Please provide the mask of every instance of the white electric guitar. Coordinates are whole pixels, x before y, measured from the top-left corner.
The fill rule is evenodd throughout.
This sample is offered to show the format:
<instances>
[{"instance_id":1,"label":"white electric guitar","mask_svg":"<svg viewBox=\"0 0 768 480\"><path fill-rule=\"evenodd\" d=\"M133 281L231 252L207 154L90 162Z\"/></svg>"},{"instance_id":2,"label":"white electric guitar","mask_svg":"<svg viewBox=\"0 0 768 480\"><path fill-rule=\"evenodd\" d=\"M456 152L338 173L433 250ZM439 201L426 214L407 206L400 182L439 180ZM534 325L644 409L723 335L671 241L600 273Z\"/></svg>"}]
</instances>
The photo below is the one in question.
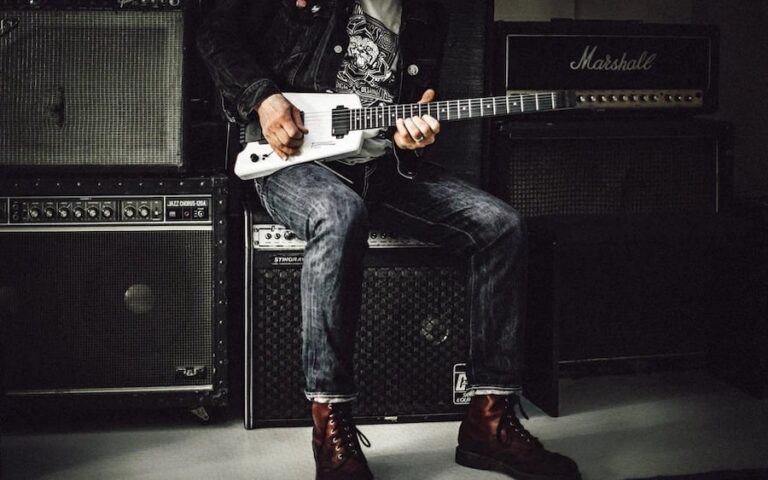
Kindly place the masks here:
<instances>
[{"instance_id":1,"label":"white electric guitar","mask_svg":"<svg viewBox=\"0 0 768 480\"><path fill-rule=\"evenodd\" d=\"M442 122L574 108L576 104L576 94L571 91L553 91L509 95L505 96L396 105L389 105L363 108L358 97L353 94L284 93L283 95L301 111L308 132L304 137L300 153L285 160L281 159L264 139L247 143L243 151L238 154L235 166L235 175L245 180L266 176L288 166L311 161L325 161L354 156L360 152L364 139L377 134L380 129L395 126L397 118L406 118L414 116L429 115Z\"/></svg>"}]
</instances>

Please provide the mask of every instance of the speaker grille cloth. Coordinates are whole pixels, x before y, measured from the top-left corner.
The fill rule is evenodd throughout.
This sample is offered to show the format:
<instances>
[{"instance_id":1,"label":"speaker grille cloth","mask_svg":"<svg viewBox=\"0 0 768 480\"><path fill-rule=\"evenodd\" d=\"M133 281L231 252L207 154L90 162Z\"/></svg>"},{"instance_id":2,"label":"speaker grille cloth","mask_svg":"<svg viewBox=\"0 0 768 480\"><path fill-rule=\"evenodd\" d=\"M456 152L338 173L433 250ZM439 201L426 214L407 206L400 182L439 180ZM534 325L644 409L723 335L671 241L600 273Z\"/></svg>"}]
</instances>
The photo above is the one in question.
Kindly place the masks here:
<instances>
[{"instance_id":1,"label":"speaker grille cloth","mask_svg":"<svg viewBox=\"0 0 768 480\"><path fill-rule=\"evenodd\" d=\"M180 166L181 162L183 17L181 12L80 11L3 11L4 16L19 19L18 27L0 38L0 151L0 165L38 166L105 165L127 166L140 165Z\"/></svg>"},{"instance_id":2,"label":"speaker grille cloth","mask_svg":"<svg viewBox=\"0 0 768 480\"><path fill-rule=\"evenodd\" d=\"M669 138L650 138L527 139L508 142L499 161L506 184L506 192L512 205L525 216L585 214L632 214L666 212L687 212L710 213L716 210L716 145L714 139L681 137Z\"/></svg>"},{"instance_id":3,"label":"speaker grille cloth","mask_svg":"<svg viewBox=\"0 0 768 480\"><path fill-rule=\"evenodd\" d=\"M356 380L360 395L355 405L357 415L372 416L429 414L457 411L453 401L453 365L466 362L468 353L464 278L457 267L369 267L364 272L363 301L355 354ZM254 310L253 393L254 412L258 420L309 418L308 404L303 393L305 385L301 364L300 268L279 269L256 269L254 275L253 306Z\"/></svg>"},{"instance_id":4,"label":"speaker grille cloth","mask_svg":"<svg viewBox=\"0 0 768 480\"><path fill-rule=\"evenodd\" d=\"M81 232L0 234L0 302L5 388L13 390L166 386L212 384L212 231ZM177 378L176 367L206 366L206 376L188 379Z\"/></svg>"},{"instance_id":5,"label":"speaker grille cloth","mask_svg":"<svg viewBox=\"0 0 768 480\"><path fill-rule=\"evenodd\" d=\"M690 244L673 246L637 240L630 244L604 244L589 246L564 246L557 260L559 280L558 289L560 295L558 299L563 317L560 322L560 359L575 360L692 353L706 351L708 323L718 291L713 288L712 273L713 265L706 260L711 254Z\"/></svg>"}]
</instances>

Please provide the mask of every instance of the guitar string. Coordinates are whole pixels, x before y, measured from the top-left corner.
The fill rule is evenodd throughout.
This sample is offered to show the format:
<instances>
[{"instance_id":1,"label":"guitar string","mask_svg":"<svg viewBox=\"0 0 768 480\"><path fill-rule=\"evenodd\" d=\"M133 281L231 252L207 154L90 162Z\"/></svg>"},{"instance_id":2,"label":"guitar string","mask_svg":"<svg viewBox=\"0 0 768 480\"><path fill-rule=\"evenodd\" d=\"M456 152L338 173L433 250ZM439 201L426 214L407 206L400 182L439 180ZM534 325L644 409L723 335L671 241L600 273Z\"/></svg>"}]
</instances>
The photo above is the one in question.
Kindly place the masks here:
<instances>
[{"instance_id":1,"label":"guitar string","mask_svg":"<svg viewBox=\"0 0 768 480\"><path fill-rule=\"evenodd\" d=\"M330 112L331 124L335 121L349 121L354 125L373 123L372 128L379 126L379 121L384 120L380 126L385 126L392 121L393 115L396 119L410 117L405 113L411 113L415 115L423 115L434 113L436 118L441 121L446 121L491 116L505 115L567 108L567 105L557 105L556 93L548 92L547 93L529 94L489 97L461 100L447 100L421 104L417 103L411 104L388 105L375 107L354 108L341 111L304 112L304 125L325 126ZM494 114L484 114L486 109L494 110ZM462 117L462 112L466 113L469 108L469 115ZM518 100L518 96L522 96L522 101ZM501 108L501 112L496 112L497 108ZM441 114L446 114L445 118L441 118ZM402 112L407 115L397 115ZM517 106L521 106L520 112ZM317 123L319 117L321 122Z\"/></svg>"}]
</instances>

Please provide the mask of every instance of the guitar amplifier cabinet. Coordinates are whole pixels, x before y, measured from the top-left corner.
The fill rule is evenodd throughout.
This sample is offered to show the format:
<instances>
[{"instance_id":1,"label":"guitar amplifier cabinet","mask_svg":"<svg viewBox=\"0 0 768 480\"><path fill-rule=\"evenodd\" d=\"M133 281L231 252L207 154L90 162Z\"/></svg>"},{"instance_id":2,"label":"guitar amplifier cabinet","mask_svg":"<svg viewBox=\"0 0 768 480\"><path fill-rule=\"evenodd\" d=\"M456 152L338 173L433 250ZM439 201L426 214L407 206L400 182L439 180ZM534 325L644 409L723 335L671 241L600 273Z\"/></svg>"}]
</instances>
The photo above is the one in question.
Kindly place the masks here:
<instances>
[{"instance_id":1,"label":"guitar amplifier cabinet","mask_svg":"<svg viewBox=\"0 0 768 480\"><path fill-rule=\"evenodd\" d=\"M0 317L2 349L2 387L7 404L26 408L29 404L103 406L219 406L227 402L226 269L226 178L219 177L149 179L107 178L3 180L0 184Z\"/></svg>"},{"instance_id":2,"label":"guitar amplifier cabinet","mask_svg":"<svg viewBox=\"0 0 768 480\"><path fill-rule=\"evenodd\" d=\"M676 212L694 214L709 214L722 211L733 199L733 133L730 123L704 120L615 120L611 121L501 122L494 124L488 181L488 188L515 207L526 217L554 215L628 215Z\"/></svg>"},{"instance_id":3,"label":"guitar amplifier cabinet","mask_svg":"<svg viewBox=\"0 0 768 480\"><path fill-rule=\"evenodd\" d=\"M369 241L371 248L365 258L362 309L355 350L356 380L360 394L353 413L361 422L443 420L459 418L468 399L462 395L466 380L464 367L468 351L468 334L465 266L438 248L410 240L373 232ZM304 395L304 377L301 365L301 328L300 277L304 245L283 227L274 224L261 209L246 211L246 225L245 414L245 428L265 426L311 424L310 405Z\"/></svg>"},{"instance_id":4,"label":"guitar amplifier cabinet","mask_svg":"<svg viewBox=\"0 0 768 480\"><path fill-rule=\"evenodd\" d=\"M73 0L51 1L5 0L0 3L0 136L0 169L16 172L33 170L45 176L45 169L72 170L74 175L82 174L84 168L95 170L149 170L175 172L185 166L183 153L185 110L185 37L193 34L185 26L187 0L160 0L151 2L98 0L85 2Z\"/></svg>"},{"instance_id":5,"label":"guitar amplifier cabinet","mask_svg":"<svg viewBox=\"0 0 768 480\"><path fill-rule=\"evenodd\" d=\"M526 396L549 414L555 416L560 412L558 377L564 374L580 375L598 372L633 372L657 369L704 367L710 359L717 359L714 366L730 381L753 375L754 370L745 370L745 351L758 352L759 347L744 335L747 331L764 332L765 288L763 232L741 219L721 214L698 215L671 213L627 216L595 215L538 217L529 219L529 266L526 344ZM764 368L756 361L750 368Z\"/></svg>"}]
</instances>

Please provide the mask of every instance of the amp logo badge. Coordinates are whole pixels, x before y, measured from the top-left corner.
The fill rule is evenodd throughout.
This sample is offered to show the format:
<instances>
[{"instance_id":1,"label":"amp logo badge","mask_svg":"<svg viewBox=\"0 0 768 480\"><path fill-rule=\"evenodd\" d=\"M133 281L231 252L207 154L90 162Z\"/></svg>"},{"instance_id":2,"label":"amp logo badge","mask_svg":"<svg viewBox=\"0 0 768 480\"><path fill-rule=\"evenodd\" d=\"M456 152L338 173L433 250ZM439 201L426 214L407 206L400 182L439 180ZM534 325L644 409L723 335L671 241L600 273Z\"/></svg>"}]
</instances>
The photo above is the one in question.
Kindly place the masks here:
<instances>
[{"instance_id":1,"label":"amp logo badge","mask_svg":"<svg viewBox=\"0 0 768 480\"><path fill-rule=\"evenodd\" d=\"M466 372L466 364L462 363L458 364L455 364L453 368L453 401L455 405L466 405L470 403L470 398L466 396L467 379Z\"/></svg>"}]
</instances>

